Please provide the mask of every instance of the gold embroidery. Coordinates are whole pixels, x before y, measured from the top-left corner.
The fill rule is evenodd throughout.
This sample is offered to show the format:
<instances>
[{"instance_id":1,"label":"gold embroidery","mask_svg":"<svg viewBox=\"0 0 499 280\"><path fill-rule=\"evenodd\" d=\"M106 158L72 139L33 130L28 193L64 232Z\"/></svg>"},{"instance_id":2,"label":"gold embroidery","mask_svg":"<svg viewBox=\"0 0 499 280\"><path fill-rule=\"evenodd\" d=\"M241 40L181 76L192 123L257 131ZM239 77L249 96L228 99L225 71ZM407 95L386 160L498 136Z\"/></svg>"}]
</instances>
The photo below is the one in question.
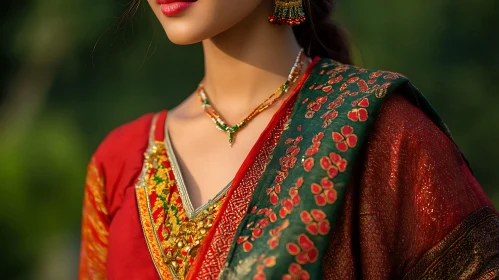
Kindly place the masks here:
<instances>
[{"instance_id":1,"label":"gold embroidery","mask_svg":"<svg viewBox=\"0 0 499 280\"><path fill-rule=\"evenodd\" d=\"M83 207L82 230L82 237L79 275L80 279L106 279L106 273L107 247L108 241L108 222L107 217L108 213L105 201L105 189L102 177L96 165L96 161L93 157L88 167L85 190Z\"/></svg>"},{"instance_id":2,"label":"gold embroidery","mask_svg":"<svg viewBox=\"0 0 499 280\"><path fill-rule=\"evenodd\" d=\"M192 263L197 255L197 251L212 225L213 221L217 214L223 199L222 199L205 210L192 220L186 220L178 224L174 216L172 216L169 221L171 231L170 233L163 243L165 248L171 248L166 255L164 261L170 265L180 279L184 279Z\"/></svg>"},{"instance_id":3,"label":"gold embroidery","mask_svg":"<svg viewBox=\"0 0 499 280\"><path fill-rule=\"evenodd\" d=\"M136 187L136 193L141 221L143 229L151 256L160 275L161 279L184 279L191 265L195 260L198 249L208 233L226 195L221 196L193 218L189 218L183 204L178 187L172 172L171 163L163 143L158 141L151 141L146 153L142 172Z\"/></svg>"},{"instance_id":4,"label":"gold embroidery","mask_svg":"<svg viewBox=\"0 0 499 280\"><path fill-rule=\"evenodd\" d=\"M495 211L489 207L483 207L471 214L454 230L443 240L424 255L418 263L405 275L404 279L494 279L499 276L499 263L497 245L499 241L499 217Z\"/></svg>"},{"instance_id":5,"label":"gold embroidery","mask_svg":"<svg viewBox=\"0 0 499 280\"><path fill-rule=\"evenodd\" d=\"M171 164L162 142L156 142L157 152L151 159L156 161L158 164L154 172L149 172L150 176L146 179L146 183L152 194L156 196L154 208L152 208L160 211L152 211L155 213L159 212L155 219L155 230L160 233L161 246L164 252L164 256L163 261L169 265L173 273L175 278L184 279L191 265L194 261L198 250L208 231L212 227L212 223L225 197L222 197L215 202L210 204L208 208L199 213L192 218L189 218L184 208L184 204L174 177L169 173L172 168L167 166Z\"/></svg>"},{"instance_id":6,"label":"gold embroidery","mask_svg":"<svg viewBox=\"0 0 499 280\"><path fill-rule=\"evenodd\" d=\"M105 190L102 176L101 176L97 167L96 166L95 159L92 159L90 164L88 168L88 172L86 181L86 185L88 188L88 190L94 199L96 210L101 212L105 215L109 215L108 214L107 208L104 202Z\"/></svg>"},{"instance_id":7,"label":"gold embroidery","mask_svg":"<svg viewBox=\"0 0 499 280\"><path fill-rule=\"evenodd\" d=\"M163 262L163 252L156 237L154 228L151 223L151 219L149 217L149 210L148 205L147 192L143 186L136 189L136 193L141 221L146 241L153 261L161 279L169 280L174 278L170 275L168 266Z\"/></svg>"}]
</instances>

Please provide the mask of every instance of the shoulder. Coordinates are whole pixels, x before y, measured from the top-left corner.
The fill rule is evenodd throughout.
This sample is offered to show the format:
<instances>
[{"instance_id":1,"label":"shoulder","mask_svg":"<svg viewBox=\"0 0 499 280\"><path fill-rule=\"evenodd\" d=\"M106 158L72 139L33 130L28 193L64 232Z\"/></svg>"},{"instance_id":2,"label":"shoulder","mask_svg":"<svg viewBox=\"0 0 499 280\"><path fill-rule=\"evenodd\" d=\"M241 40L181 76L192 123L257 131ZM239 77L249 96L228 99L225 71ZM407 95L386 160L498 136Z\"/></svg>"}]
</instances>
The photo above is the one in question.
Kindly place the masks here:
<instances>
[{"instance_id":1,"label":"shoulder","mask_svg":"<svg viewBox=\"0 0 499 280\"><path fill-rule=\"evenodd\" d=\"M124 155L124 152L128 151L132 148L138 148L146 146L148 141L152 120L155 114L156 113L147 113L112 130L104 139L98 147L94 155L99 161L105 161L106 159L119 157Z\"/></svg>"},{"instance_id":2,"label":"shoulder","mask_svg":"<svg viewBox=\"0 0 499 280\"><path fill-rule=\"evenodd\" d=\"M372 123L375 122L384 103L392 95L398 93L418 104L425 113L430 113L431 107L421 93L403 75L389 71L367 69L352 65L346 65L330 59L322 58L317 61L311 73L311 77L304 86L304 91L297 103L305 113L305 118L313 120L313 125L320 125L324 128L333 129L340 124L353 126L356 131L360 131L364 134L369 132L372 127Z\"/></svg>"},{"instance_id":3,"label":"shoulder","mask_svg":"<svg viewBox=\"0 0 499 280\"><path fill-rule=\"evenodd\" d=\"M400 192L411 193L410 199L417 198L422 205L438 203L441 210L451 212L456 209L462 210L462 218L479 207L490 204L479 184L472 174L460 150L449 136L415 104L411 102L401 94L395 93L388 97L383 105L371 131L366 149L367 155L364 166L367 177L381 179L387 179L379 186L390 186L393 190L398 188ZM425 208L415 208L421 217L426 217ZM444 202L450 197L455 197L453 202ZM385 193L389 193L388 189L381 188ZM398 178L395 183L394 176Z\"/></svg>"},{"instance_id":4,"label":"shoulder","mask_svg":"<svg viewBox=\"0 0 499 280\"><path fill-rule=\"evenodd\" d=\"M369 69L354 65L344 64L329 58L320 58L314 68L314 76L321 76L327 79L328 84L340 84L346 86L353 84L359 85L360 90L366 90L373 87L373 85L382 85L387 86L390 84L394 84L408 82L408 80L404 75L392 71L376 69Z\"/></svg>"},{"instance_id":5,"label":"shoulder","mask_svg":"<svg viewBox=\"0 0 499 280\"><path fill-rule=\"evenodd\" d=\"M334 60L326 58L320 58L316 64L311 74L311 78L306 85L306 89L307 93L305 102L310 101L318 102L324 104L330 100L334 103L326 106L329 110L333 109L341 115L341 111L346 111L347 116L355 122L359 121L355 116L358 111L365 115L363 119L367 120L367 113L369 110L369 116L376 116L387 97L396 92L403 94L418 103L426 104L425 98L409 81L404 75L389 71L371 69L367 69L353 65L343 64ZM320 109L313 102L308 106Z\"/></svg>"},{"instance_id":6,"label":"shoulder","mask_svg":"<svg viewBox=\"0 0 499 280\"><path fill-rule=\"evenodd\" d=\"M396 92L387 97L382 105L374 125L372 133L373 137L392 145L397 144L403 144L405 149L412 150L419 153L432 152L432 150L439 150L443 147L447 147L447 151L454 153L457 160L461 158L459 150L452 140L441 127L432 120L423 109L409 99L402 93ZM391 139L380 139L389 135ZM394 140L400 140L395 143Z\"/></svg>"},{"instance_id":7,"label":"shoulder","mask_svg":"<svg viewBox=\"0 0 499 280\"><path fill-rule=\"evenodd\" d=\"M358 66L345 64L326 58L321 58L313 69L313 77L307 86L307 101L327 100L331 100L333 104L327 105L327 109L333 109L341 114L340 110L345 112L347 118L354 122L364 121L371 122L376 121L381 109L386 106L385 102L401 104L406 104L404 113L425 115L445 134L450 137L450 132L437 113L426 98L404 75L391 71L362 68ZM311 108L316 104L310 103ZM399 112L404 111L399 108ZM411 103L413 106L408 107Z\"/></svg>"},{"instance_id":8,"label":"shoulder","mask_svg":"<svg viewBox=\"0 0 499 280\"><path fill-rule=\"evenodd\" d=\"M460 151L449 136L418 106L399 93L394 91L385 101L370 133L363 158L359 166L360 180L358 187L360 206L363 211L369 213L370 217L365 219L363 227L372 229L372 221L376 221L385 240L396 240L388 244L385 252L396 252L397 258L391 260L397 263L404 263L406 268L411 268L427 252L436 252L433 248L448 236L476 211L491 204L480 185L470 171Z\"/></svg>"},{"instance_id":9,"label":"shoulder","mask_svg":"<svg viewBox=\"0 0 499 280\"><path fill-rule=\"evenodd\" d=\"M382 153L394 159L401 160L407 170L426 170L430 168L453 170L448 174L457 174L468 167L463 155L451 137L449 130L438 116L429 103L421 103L406 92L396 90L396 91L387 96L381 105L369 135L368 145L373 151L381 147L385 147Z\"/></svg>"},{"instance_id":10,"label":"shoulder","mask_svg":"<svg viewBox=\"0 0 499 280\"><path fill-rule=\"evenodd\" d=\"M305 118L316 119L312 124L334 131L340 131L346 126L350 131L354 131L358 139L357 143L359 147L368 145L367 149L371 151L370 155L380 155L372 159L399 160L405 164L391 163L395 166L414 170L437 167L441 169L448 163L447 170L467 168L466 163L457 147L454 143L447 128L431 105L421 92L403 75L389 71L365 69L357 66L343 64L330 59L320 59L312 72L315 76L308 86L307 93L302 101L306 105L303 111L306 111ZM378 160L372 161L379 165ZM339 135L336 140L341 141Z\"/></svg>"},{"instance_id":11,"label":"shoulder","mask_svg":"<svg viewBox=\"0 0 499 280\"><path fill-rule=\"evenodd\" d=\"M104 191L110 216L112 217L121 204L125 196L125 192L128 188L133 186L142 168L143 162L143 157L148 145L150 132L155 113L148 113L134 120L120 126L111 131L100 144L93 156L92 162L96 164L103 182Z\"/></svg>"}]
</instances>

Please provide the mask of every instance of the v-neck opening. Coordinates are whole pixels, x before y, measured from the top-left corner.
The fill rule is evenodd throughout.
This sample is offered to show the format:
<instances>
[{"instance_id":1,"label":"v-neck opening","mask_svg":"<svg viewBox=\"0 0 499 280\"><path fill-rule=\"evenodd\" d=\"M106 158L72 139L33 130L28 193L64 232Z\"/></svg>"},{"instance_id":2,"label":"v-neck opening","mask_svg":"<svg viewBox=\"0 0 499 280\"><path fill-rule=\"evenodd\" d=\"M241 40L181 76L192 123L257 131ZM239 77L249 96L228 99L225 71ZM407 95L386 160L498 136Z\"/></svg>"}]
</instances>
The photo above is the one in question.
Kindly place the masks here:
<instances>
[{"instance_id":1,"label":"v-neck opening","mask_svg":"<svg viewBox=\"0 0 499 280\"><path fill-rule=\"evenodd\" d=\"M188 192L187 187L183 178L180 166L177 160L170 137L168 129L168 112L165 118L164 131L164 144L168 158L170 162L172 170L174 174L175 179L182 203L187 215L191 220L196 218L200 214L222 198L226 193L232 184L233 180L232 180L221 190L212 198L205 203L194 209L191 198Z\"/></svg>"},{"instance_id":2,"label":"v-neck opening","mask_svg":"<svg viewBox=\"0 0 499 280\"><path fill-rule=\"evenodd\" d=\"M262 140L262 137L259 137L253 145L240 166L239 167L233 180L226 186L212 199L195 209L194 208L182 175L182 173L174 152L168 129L168 113L167 111L164 123L164 142L167 155L172 166L172 171L174 175L178 188L184 209L186 210L187 215L190 219L194 219L197 215L214 203L224 195L225 195L234 183L234 179L239 175L241 167L246 163L248 159L253 153L254 148L258 146ZM280 113L282 109L286 106L293 96L299 92L303 86L303 84L308 77L307 73L309 73L315 64L315 59L310 59L310 63L304 73L297 85L301 85L299 89L298 87L293 88L292 94L286 97L275 113L272 116L271 120L262 132L260 136L266 132L269 128L276 115Z\"/></svg>"}]
</instances>

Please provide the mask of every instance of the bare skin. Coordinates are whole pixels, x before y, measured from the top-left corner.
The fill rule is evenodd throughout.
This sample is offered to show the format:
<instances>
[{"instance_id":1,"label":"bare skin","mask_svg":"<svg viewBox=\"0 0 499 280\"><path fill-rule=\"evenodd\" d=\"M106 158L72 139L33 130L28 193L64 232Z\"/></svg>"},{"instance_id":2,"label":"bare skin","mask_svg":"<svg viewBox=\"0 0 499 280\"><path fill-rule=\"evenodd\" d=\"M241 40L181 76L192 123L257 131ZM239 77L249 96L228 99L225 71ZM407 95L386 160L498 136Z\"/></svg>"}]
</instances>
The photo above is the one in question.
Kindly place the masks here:
<instances>
[{"instance_id":1,"label":"bare skin","mask_svg":"<svg viewBox=\"0 0 499 280\"><path fill-rule=\"evenodd\" d=\"M149 0L150 5L163 26L169 38L175 43L186 44L202 41L205 65L205 89L212 103L230 126L239 122L280 86L285 82L300 48L290 27L271 25L266 19L272 12L272 1L262 0L212 0L198 1L190 8L174 18L163 16L154 0ZM228 144L228 134L217 129L212 121L205 114L197 95L193 93L183 102L168 113L168 125L171 139L193 207L198 207L212 198L233 179L248 154L286 97L292 91L291 89L285 97L252 120L246 127L236 134L235 143L231 149ZM190 17L196 17L197 4L224 6L224 14L217 14L217 23L210 29L209 19L205 19L206 24L200 32L195 24L191 29ZM187 32L177 32L180 24ZM220 26L219 22L226 22L226 26ZM169 33L173 24L176 29ZM233 17L225 21L224 16ZM305 63L302 72L307 68ZM236 14L241 18L233 18Z\"/></svg>"}]
</instances>

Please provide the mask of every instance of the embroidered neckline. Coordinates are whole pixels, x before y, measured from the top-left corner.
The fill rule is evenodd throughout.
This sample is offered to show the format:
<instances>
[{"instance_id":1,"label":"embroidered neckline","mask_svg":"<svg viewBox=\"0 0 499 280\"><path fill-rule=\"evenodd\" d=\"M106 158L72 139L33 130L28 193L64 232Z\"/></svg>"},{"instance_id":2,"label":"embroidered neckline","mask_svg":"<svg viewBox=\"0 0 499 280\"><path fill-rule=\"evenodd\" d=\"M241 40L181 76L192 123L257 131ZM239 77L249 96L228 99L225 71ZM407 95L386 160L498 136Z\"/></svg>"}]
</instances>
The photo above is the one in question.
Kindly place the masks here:
<instances>
[{"instance_id":1,"label":"embroidered neckline","mask_svg":"<svg viewBox=\"0 0 499 280\"><path fill-rule=\"evenodd\" d=\"M196 219L197 216L205 210L216 203L225 195L232 184L232 180L220 191L211 199L207 202L200 206L195 209L192 204L192 202L188 193L186 185L181 172L180 166L176 158L169 134L168 127L168 114L165 119L164 128L164 145L166 152L171 164L171 169L174 174L178 189L182 202L184 208L189 219Z\"/></svg>"},{"instance_id":2,"label":"embroidered neckline","mask_svg":"<svg viewBox=\"0 0 499 280\"><path fill-rule=\"evenodd\" d=\"M205 208L201 210L192 219L188 216L181 197L178 183L172 169L172 164L163 141L154 140L154 132L158 115L154 115L151 128L149 144L144 156L144 162L142 171L136 185L136 192L142 228L145 235L149 251L154 261L155 266L161 279L168 280L183 280L197 256L197 252L207 235L225 198L224 194L217 196L216 200Z\"/></svg>"}]
</instances>

